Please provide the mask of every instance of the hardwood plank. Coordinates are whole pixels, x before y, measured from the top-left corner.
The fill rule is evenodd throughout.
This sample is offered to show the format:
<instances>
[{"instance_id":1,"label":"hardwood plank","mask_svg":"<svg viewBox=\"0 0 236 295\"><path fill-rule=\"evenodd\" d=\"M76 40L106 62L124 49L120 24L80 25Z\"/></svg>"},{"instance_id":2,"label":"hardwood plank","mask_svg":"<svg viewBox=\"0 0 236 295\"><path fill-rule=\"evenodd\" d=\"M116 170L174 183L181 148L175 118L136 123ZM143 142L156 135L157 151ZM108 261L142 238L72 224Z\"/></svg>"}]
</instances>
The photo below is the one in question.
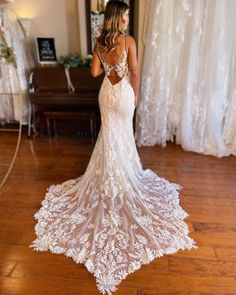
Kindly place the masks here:
<instances>
[{"instance_id":1,"label":"hardwood plank","mask_svg":"<svg viewBox=\"0 0 236 295\"><path fill-rule=\"evenodd\" d=\"M1 295L26 295L24 294L37 295L47 294L54 295L88 295L97 295L101 294L97 289L95 279L90 282L80 279L75 280L77 281L69 280L63 280L32 278L24 278L0 277L1 283ZM115 294L118 295L137 295L137 289L133 287L119 286Z\"/></svg>"},{"instance_id":2,"label":"hardwood plank","mask_svg":"<svg viewBox=\"0 0 236 295\"><path fill-rule=\"evenodd\" d=\"M173 272L187 274L190 276L215 276L230 277L234 277L236 273L235 271L236 267L236 262L224 261L200 260L202 259L188 259L177 257L170 257L168 258L169 264L169 268L170 272ZM183 267L184 264L184 269Z\"/></svg>"},{"instance_id":3,"label":"hardwood plank","mask_svg":"<svg viewBox=\"0 0 236 295\"><path fill-rule=\"evenodd\" d=\"M223 222L214 223L198 222L192 222L194 230L197 232L209 232L207 233L216 232L230 232L234 233L236 230L236 224L226 224Z\"/></svg>"},{"instance_id":4,"label":"hardwood plank","mask_svg":"<svg viewBox=\"0 0 236 295\"><path fill-rule=\"evenodd\" d=\"M213 291L214 292L189 292L190 295L215 295L217 294ZM223 293L219 291L218 290L217 295L235 295L235 293L230 292L226 291L228 292L223 292Z\"/></svg>"},{"instance_id":5,"label":"hardwood plank","mask_svg":"<svg viewBox=\"0 0 236 295\"><path fill-rule=\"evenodd\" d=\"M216 254L219 260L225 260L232 261L236 261L236 244L235 247L229 248L219 247L215 247Z\"/></svg>"},{"instance_id":6,"label":"hardwood plank","mask_svg":"<svg viewBox=\"0 0 236 295\"><path fill-rule=\"evenodd\" d=\"M188 290L187 289L184 291L174 291L174 294L172 289L170 292L170 290L166 290L162 289L161 292L157 290L145 288L146 289L141 289L139 295L161 295L159 294L164 295L186 295L190 294Z\"/></svg>"},{"instance_id":7,"label":"hardwood plank","mask_svg":"<svg viewBox=\"0 0 236 295\"><path fill-rule=\"evenodd\" d=\"M199 246L204 245L204 246L221 247L234 247L236 244L236 232L213 232L208 233L202 232L194 232L192 233L191 234L192 238L196 240L199 245Z\"/></svg>"},{"instance_id":8,"label":"hardwood plank","mask_svg":"<svg viewBox=\"0 0 236 295\"><path fill-rule=\"evenodd\" d=\"M18 261L6 259L2 260L1 258L0 263L0 276L8 276L12 273L18 262Z\"/></svg>"},{"instance_id":9,"label":"hardwood plank","mask_svg":"<svg viewBox=\"0 0 236 295\"><path fill-rule=\"evenodd\" d=\"M6 259L5 260L9 259L14 260L27 262L31 262L36 264L42 262L48 262L46 263L52 262L69 263L73 262L72 258L68 257L64 255L60 254L55 255L49 251L33 251L32 248L27 247L30 245L16 245L4 244L0 244L0 260Z\"/></svg>"},{"instance_id":10,"label":"hardwood plank","mask_svg":"<svg viewBox=\"0 0 236 295\"><path fill-rule=\"evenodd\" d=\"M174 254L174 257L181 257L193 259L195 258L209 260L217 260L217 257L213 247L209 247L201 246L199 247L193 251L180 251Z\"/></svg>"},{"instance_id":11,"label":"hardwood plank","mask_svg":"<svg viewBox=\"0 0 236 295\"><path fill-rule=\"evenodd\" d=\"M162 291L167 292L184 292L191 294L191 292L201 292L217 294L226 294L230 293L236 294L236 282L235 278L230 277L212 276L190 276L186 274L169 273L161 275L146 271L145 275L140 272L136 272L129 275L125 281L122 284L126 286L130 286L136 284L137 288L142 289L141 294L147 290L155 290L161 294L162 294Z\"/></svg>"},{"instance_id":12,"label":"hardwood plank","mask_svg":"<svg viewBox=\"0 0 236 295\"><path fill-rule=\"evenodd\" d=\"M93 276L86 268L85 266L81 264L72 263L64 263L53 261L55 262L46 261L42 261L39 265L32 262L19 262L13 271L10 277L38 277L47 279L48 278L53 278L67 281L68 277L72 280L83 279L87 279L92 280Z\"/></svg>"}]
</instances>

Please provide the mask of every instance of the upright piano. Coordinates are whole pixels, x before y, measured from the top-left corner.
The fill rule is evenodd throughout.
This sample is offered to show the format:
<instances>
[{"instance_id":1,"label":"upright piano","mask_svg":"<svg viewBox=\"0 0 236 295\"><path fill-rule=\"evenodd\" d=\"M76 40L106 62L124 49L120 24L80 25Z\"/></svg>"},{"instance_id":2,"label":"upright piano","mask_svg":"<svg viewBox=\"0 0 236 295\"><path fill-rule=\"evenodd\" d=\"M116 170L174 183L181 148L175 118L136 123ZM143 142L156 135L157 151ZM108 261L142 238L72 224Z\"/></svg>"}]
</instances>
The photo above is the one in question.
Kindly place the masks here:
<instances>
[{"instance_id":1,"label":"upright piano","mask_svg":"<svg viewBox=\"0 0 236 295\"><path fill-rule=\"evenodd\" d=\"M68 76L66 76L64 67L58 67L39 67L35 68L32 74L32 80L30 84L30 93L29 93L32 115L32 124L35 135L38 135L42 129L42 122L44 117L43 115L47 112L54 112L60 114L66 111L67 117L76 112L80 113L87 112L96 112L97 115L96 124L100 125L100 117L98 105L98 95L100 87L104 77L104 75L100 75L99 77L95 78L91 76L89 67L81 67L69 69L69 78L74 88L74 92L70 92L68 86ZM100 126L96 126L97 131Z\"/></svg>"}]
</instances>

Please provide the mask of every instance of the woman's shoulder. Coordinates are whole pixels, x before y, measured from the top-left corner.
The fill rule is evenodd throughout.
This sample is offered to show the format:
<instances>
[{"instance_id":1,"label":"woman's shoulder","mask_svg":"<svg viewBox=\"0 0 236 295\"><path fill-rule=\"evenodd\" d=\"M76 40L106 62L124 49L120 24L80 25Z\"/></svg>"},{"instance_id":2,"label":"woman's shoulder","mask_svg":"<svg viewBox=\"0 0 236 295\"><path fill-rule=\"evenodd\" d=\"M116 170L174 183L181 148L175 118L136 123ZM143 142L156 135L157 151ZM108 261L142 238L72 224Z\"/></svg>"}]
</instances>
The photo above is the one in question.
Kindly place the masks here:
<instances>
[{"instance_id":1,"label":"woman's shoulder","mask_svg":"<svg viewBox=\"0 0 236 295\"><path fill-rule=\"evenodd\" d=\"M131 46L136 46L136 43L134 38L130 35L127 34L125 35L127 43Z\"/></svg>"}]
</instances>

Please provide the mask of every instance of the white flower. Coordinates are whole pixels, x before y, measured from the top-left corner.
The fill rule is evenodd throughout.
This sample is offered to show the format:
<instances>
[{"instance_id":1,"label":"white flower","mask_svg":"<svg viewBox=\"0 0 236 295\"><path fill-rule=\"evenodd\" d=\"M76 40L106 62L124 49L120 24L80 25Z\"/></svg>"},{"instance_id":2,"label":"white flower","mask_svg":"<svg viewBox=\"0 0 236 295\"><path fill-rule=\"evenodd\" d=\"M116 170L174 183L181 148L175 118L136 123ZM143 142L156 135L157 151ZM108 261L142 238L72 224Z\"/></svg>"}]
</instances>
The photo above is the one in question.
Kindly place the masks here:
<instances>
[{"instance_id":1,"label":"white flower","mask_svg":"<svg viewBox=\"0 0 236 295\"><path fill-rule=\"evenodd\" d=\"M91 228L94 228L95 225L92 223L91 222L88 226L89 230Z\"/></svg>"},{"instance_id":2,"label":"white flower","mask_svg":"<svg viewBox=\"0 0 236 295\"><path fill-rule=\"evenodd\" d=\"M89 233L87 233L83 235L80 239L80 243L83 244L87 242L89 235Z\"/></svg>"},{"instance_id":3,"label":"white flower","mask_svg":"<svg viewBox=\"0 0 236 295\"><path fill-rule=\"evenodd\" d=\"M83 214L76 212L74 213L70 216L70 218L69 222L76 222L76 224L80 224L84 222L86 219L86 218ZM68 223L67 221L66 223Z\"/></svg>"},{"instance_id":4,"label":"white flower","mask_svg":"<svg viewBox=\"0 0 236 295\"><path fill-rule=\"evenodd\" d=\"M130 229L137 229L139 227L137 225L133 224L130 226Z\"/></svg>"},{"instance_id":5,"label":"white flower","mask_svg":"<svg viewBox=\"0 0 236 295\"><path fill-rule=\"evenodd\" d=\"M118 213L116 212L111 212L110 216L111 220L115 226L121 226L122 222L122 221Z\"/></svg>"},{"instance_id":6,"label":"white flower","mask_svg":"<svg viewBox=\"0 0 236 295\"><path fill-rule=\"evenodd\" d=\"M90 272L93 272L94 268L94 264L92 260L90 259L88 259L85 264L85 265Z\"/></svg>"},{"instance_id":7,"label":"white flower","mask_svg":"<svg viewBox=\"0 0 236 295\"><path fill-rule=\"evenodd\" d=\"M50 246L49 248L52 252L53 253L59 254L64 252L65 248L57 246L56 247L52 246L53 247Z\"/></svg>"},{"instance_id":8,"label":"white flower","mask_svg":"<svg viewBox=\"0 0 236 295\"><path fill-rule=\"evenodd\" d=\"M78 263L82 262L85 257L87 253L86 248L83 248L78 254L76 258L76 262Z\"/></svg>"},{"instance_id":9,"label":"white flower","mask_svg":"<svg viewBox=\"0 0 236 295\"><path fill-rule=\"evenodd\" d=\"M70 257L71 257L75 256L76 252L76 249L75 248L67 250L66 255Z\"/></svg>"},{"instance_id":10,"label":"white flower","mask_svg":"<svg viewBox=\"0 0 236 295\"><path fill-rule=\"evenodd\" d=\"M139 222L144 225L151 225L152 224L152 220L150 216L140 216L139 218Z\"/></svg>"},{"instance_id":11,"label":"white flower","mask_svg":"<svg viewBox=\"0 0 236 295\"><path fill-rule=\"evenodd\" d=\"M139 268L141 264L140 261L132 261L129 265L129 271L131 271L131 272Z\"/></svg>"},{"instance_id":12,"label":"white flower","mask_svg":"<svg viewBox=\"0 0 236 295\"><path fill-rule=\"evenodd\" d=\"M148 248L146 248L146 252L148 257L150 261L154 259L154 256L152 250Z\"/></svg>"},{"instance_id":13,"label":"white flower","mask_svg":"<svg viewBox=\"0 0 236 295\"><path fill-rule=\"evenodd\" d=\"M149 248L145 248L145 250L144 248L141 254L141 258L144 263L148 263L155 258L154 257L154 256L152 252Z\"/></svg>"},{"instance_id":14,"label":"white flower","mask_svg":"<svg viewBox=\"0 0 236 295\"><path fill-rule=\"evenodd\" d=\"M147 244L147 240L144 236L136 234L136 238L137 237L139 242L143 244Z\"/></svg>"}]
</instances>

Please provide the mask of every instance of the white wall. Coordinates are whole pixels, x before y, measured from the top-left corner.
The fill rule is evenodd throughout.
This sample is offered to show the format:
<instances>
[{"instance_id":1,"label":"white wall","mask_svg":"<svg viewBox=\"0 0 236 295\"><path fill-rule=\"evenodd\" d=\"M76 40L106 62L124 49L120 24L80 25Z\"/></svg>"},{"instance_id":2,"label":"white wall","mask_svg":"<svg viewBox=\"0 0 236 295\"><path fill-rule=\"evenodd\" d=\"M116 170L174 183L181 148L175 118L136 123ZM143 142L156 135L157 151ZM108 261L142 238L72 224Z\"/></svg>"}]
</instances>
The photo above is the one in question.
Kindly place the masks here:
<instances>
[{"instance_id":1,"label":"white wall","mask_svg":"<svg viewBox=\"0 0 236 295\"><path fill-rule=\"evenodd\" d=\"M19 17L28 17L32 18L30 38L39 37L54 37L56 46L57 56L68 53L68 41L67 22L65 10L64 0L13 0L12 7Z\"/></svg>"},{"instance_id":2,"label":"white wall","mask_svg":"<svg viewBox=\"0 0 236 295\"><path fill-rule=\"evenodd\" d=\"M74 52L78 52L84 56L87 54L87 46L85 4L85 0L13 0L12 6L16 13L21 17L28 17L32 18L32 23L30 37L33 38L37 36L46 37L55 37L57 56L68 53L69 51ZM135 35L137 42L138 51L139 69L141 69L144 46L142 40L142 33L145 10L147 0L135 0L136 9L135 18Z\"/></svg>"}]
</instances>

